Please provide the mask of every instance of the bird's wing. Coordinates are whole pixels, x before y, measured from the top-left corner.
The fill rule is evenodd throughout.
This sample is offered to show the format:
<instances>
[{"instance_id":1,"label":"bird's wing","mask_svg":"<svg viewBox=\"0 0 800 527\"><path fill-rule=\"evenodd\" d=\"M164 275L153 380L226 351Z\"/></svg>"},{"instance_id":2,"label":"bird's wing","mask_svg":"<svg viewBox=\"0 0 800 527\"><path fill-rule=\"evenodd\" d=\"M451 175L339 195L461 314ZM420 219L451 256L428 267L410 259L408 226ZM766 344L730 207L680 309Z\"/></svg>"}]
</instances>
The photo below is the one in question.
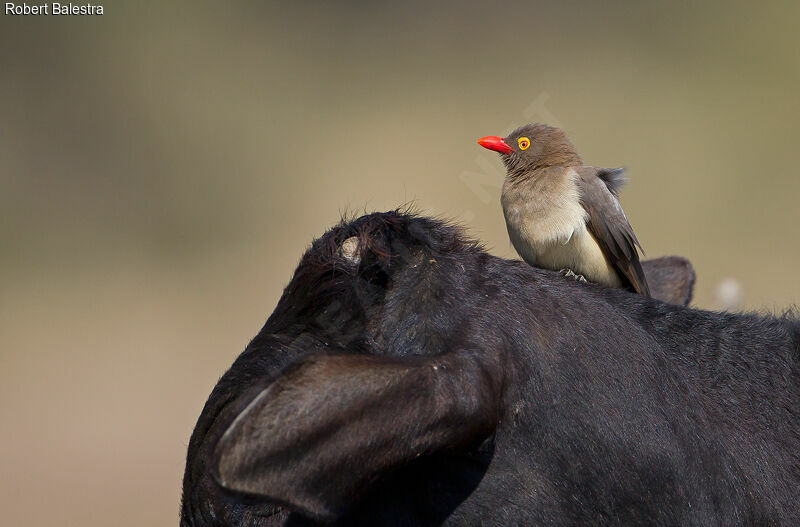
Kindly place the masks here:
<instances>
[{"instance_id":1,"label":"bird's wing","mask_svg":"<svg viewBox=\"0 0 800 527\"><path fill-rule=\"evenodd\" d=\"M619 190L627 181L624 168L609 168L587 167L582 167L585 169L596 170L596 176L600 178L606 185L609 191L616 197L618 198Z\"/></svg>"},{"instance_id":2,"label":"bird's wing","mask_svg":"<svg viewBox=\"0 0 800 527\"><path fill-rule=\"evenodd\" d=\"M639 260L637 248L643 251L617 198L617 192L624 182L624 171L620 169L601 169L594 167L581 167L578 171L580 176L581 202L589 217L587 226L608 260L615 267L623 281L628 283L637 293L650 296L649 288Z\"/></svg>"}]
</instances>

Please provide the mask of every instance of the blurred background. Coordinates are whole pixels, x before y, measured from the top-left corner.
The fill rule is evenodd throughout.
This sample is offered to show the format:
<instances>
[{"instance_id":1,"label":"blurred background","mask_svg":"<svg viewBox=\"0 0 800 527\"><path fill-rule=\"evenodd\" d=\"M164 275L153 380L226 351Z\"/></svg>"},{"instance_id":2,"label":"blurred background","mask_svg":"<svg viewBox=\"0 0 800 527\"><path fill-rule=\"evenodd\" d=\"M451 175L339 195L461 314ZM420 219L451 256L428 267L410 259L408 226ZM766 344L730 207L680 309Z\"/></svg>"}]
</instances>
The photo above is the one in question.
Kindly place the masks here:
<instances>
[{"instance_id":1,"label":"blurred background","mask_svg":"<svg viewBox=\"0 0 800 527\"><path fill-rule=\"evenodd\" d=\"M422 212L456 218L500 256L513 257L498 201L503 173L499 157L474 143L479 136L502 134L527 121L545 121L565 128L589 164L628 167L631 181L622 194L623 205L649 257L678 253L691 259L698 273L695 306L721 309L721 294L741 298L740 308L777 312L800 300L800 187L795 157L800 139L800 5L795 3L630 2L419 3L105 2L103 17L0 16L0 451L0 503L4 525L140 526L177 524L180 486L189 435L211 387L268 317L305 247L347 211L386 210L413 201Z\"/></svg>"}]
</instances>

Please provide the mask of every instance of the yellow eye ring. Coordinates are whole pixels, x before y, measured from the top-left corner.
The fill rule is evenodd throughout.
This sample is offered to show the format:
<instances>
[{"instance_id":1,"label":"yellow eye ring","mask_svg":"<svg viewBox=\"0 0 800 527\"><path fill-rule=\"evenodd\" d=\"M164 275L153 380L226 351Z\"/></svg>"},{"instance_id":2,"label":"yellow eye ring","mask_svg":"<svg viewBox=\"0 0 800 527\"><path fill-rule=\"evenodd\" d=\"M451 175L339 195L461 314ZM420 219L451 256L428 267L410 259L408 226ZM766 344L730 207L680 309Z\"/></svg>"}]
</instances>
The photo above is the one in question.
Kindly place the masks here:
<instances>
[{"instance_id":1,"label":"yellow eye ring","mask_svg":"<svg viewBox=\"0 0 800 527\"><path fill-rule=\"evenodd\" d=\"M518 138L518 145L520 150L526 150L530 145L530 140L526 137L522 137Z\"/></svg>"}]
</instances>

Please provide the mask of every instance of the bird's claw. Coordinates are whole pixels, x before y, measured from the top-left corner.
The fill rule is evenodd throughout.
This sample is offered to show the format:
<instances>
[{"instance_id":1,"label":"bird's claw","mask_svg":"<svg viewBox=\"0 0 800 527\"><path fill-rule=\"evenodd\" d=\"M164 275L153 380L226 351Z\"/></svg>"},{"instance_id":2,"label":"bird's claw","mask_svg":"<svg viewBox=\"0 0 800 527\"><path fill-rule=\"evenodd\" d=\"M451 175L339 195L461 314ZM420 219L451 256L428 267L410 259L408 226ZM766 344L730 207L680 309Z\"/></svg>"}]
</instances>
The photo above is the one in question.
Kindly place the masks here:
<instances>
[{"instance_id":1,"label":"bird's claw","mask_svg":"<svg viewBox=\"0 0 800 527\"><path fill-rule=\"evenodd\" d=\"M577 281L584 283L588 283L588 282L583 275L576 274L572 270L568 268L564 268L559 271L561 275L567 278L572 278Z\"/></svg>"}]
</instances>

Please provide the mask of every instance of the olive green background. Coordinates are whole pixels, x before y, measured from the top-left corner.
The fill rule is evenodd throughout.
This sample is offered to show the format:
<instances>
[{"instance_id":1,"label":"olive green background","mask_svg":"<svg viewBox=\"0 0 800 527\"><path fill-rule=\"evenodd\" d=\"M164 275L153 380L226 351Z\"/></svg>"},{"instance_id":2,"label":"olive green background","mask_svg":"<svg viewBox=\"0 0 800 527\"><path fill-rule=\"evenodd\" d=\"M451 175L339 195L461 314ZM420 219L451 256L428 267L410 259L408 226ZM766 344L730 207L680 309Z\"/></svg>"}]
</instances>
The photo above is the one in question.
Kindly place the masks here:
<instances>
[{"instance_id":1,"label":"olive green background","mask_svg":"<svg viewBox=\"0 0 800 527\"><path fill-rule=\"evenodd\" d=\"M142 526L176 524L187 437L212 386L266 319L306 245L347 211L384 210L413 201L422 212L456 218L500 256L513 257L498 202L503 171L498 156L475 145L476 137L501 134L530 120L563 125L589 164L628 167L631 180L621 200L649 256L679 254L689 257L697 268L696 306L719 308L715 290L724 278L739 282L746 308L777 312L800 300L800 188L795 159L800 138L800 8L797 3L627 2L456 2L436 6L413 2L355 3L106 2L103 17L0 17L0 399L0 504L4 525Z\"/></svg>"}]
</instances>

